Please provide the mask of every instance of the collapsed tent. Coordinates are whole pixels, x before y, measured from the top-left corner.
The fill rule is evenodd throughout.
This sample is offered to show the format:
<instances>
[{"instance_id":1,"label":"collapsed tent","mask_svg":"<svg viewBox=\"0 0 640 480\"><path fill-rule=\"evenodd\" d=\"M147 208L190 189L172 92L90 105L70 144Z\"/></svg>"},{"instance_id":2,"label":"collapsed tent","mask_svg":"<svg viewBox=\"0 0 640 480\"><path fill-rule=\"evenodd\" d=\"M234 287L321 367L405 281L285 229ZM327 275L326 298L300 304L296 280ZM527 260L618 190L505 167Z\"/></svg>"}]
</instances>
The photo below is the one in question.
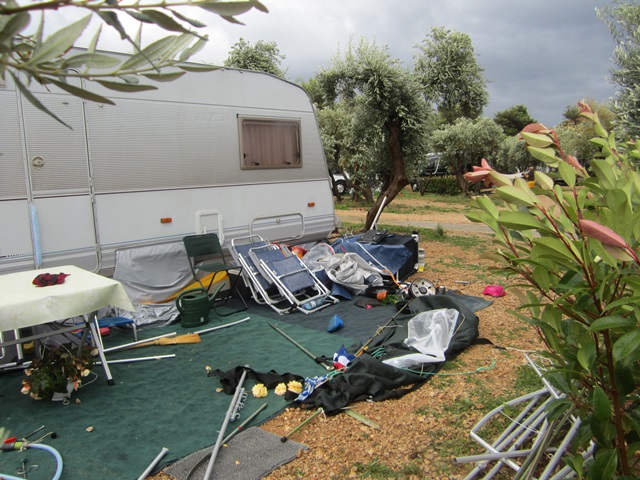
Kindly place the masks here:
<instances>
[{"instance_id":1,"label":"collapsed tent","mask_svg":"<svg viewBox=\"0 0 640 480\"><path fill-rule=\"evenodd\" d=\"M415 365L411 369L394 367L383 361L418 351L413 347L407 346L405 341L409 336L409 320L421 312L443 309L453 309L459 313L453 334L445 353L447 361L453 358L477 339L479 319L473 312L450 296L442 295L415 298L410 305L410 313L397 318L393 328L388 328L373 340L363 354L356 357L342 373L321 384L304 400L299 403L306 407L322 407L327 414L336 413L351 403L364 400L381 401L389 399L399 398L419 387L441 369L445 362L431 362ZM353 353L361 349L362 344L352 345L348 350Z\"/></svg>"},{"instance_id":2,"label":"collapsed tent","mask_svg":"<svg viewBox=\"0 0 640 480\"><path fill-rule=\"evenodd\" d=\"M348 405L362 400L381 401L400 398L406 394L418 388L440 370L446 361L451 359L477 340L479 333L479 317L454 295L431 295L413 299L386 328L379 328L371 339L352 345L345 350L353 359L345 369L337 370L322 377L309 378L305 379L305 391L293 402L304 408L322 408L328 414L335 414ZM415 364L410 368L401 368L388 364L389 360L420 353L414 346L408 346L406 341L409 337L409 322L422 313L443 310L454 310L457 314L450 340L444 349L445 358L441 361L431 361ZM216 372L229 392L243 369L236 368L226 372ZM364 352L356 356L360 351Z\"/></svg>"}]
</instances>

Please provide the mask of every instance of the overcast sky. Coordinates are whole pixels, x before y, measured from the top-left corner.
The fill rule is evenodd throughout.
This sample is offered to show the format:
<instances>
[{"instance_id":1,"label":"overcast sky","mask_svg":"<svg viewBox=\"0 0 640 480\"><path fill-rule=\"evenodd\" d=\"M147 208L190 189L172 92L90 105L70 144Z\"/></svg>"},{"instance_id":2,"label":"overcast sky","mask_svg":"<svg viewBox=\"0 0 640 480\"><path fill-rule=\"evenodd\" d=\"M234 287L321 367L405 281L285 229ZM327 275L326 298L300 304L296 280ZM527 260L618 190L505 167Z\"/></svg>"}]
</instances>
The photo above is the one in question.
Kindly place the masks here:
<instances>
[{"instance_id":1,"label":"overcast sky","mask_svg":"<svg viewBox=\"0 0 640 480\"><path fill-rule=\"evenodd\" d=\"M230 49L241 37L253 44L259 40L275 42L285 58L282 64L290 80L308 79L330 63L335 54L346 46L351 38L356 42L362 37L381 46L388 46L391 55L411 68L418 45L432 29L440 26L468 34L471 38L479 64L484 70L490 97L483 115L491 117L497 112L518 104L525 105L533 119L552 127L562 120L562 112L583 97L606 102L616 91L608 80L614 43L606 25L596 14L596 9L613 3L602 0L400 0L261 0L269 10L268 14L254 10L237 18L246 25L234 25L214 16L204 18L210 39L209 45L196 59L206 62L220 64L227 58Z\"/></svg>"}]
</instances>

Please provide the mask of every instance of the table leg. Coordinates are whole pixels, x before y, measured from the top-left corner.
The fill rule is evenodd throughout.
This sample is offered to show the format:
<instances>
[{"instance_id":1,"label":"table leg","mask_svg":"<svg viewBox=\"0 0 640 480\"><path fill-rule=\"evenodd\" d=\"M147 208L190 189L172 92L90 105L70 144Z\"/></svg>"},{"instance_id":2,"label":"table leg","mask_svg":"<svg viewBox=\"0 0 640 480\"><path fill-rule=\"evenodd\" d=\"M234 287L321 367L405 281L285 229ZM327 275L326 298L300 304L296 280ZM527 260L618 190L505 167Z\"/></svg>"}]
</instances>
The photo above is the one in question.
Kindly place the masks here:
<instances>
[{"instance_id":1,"label":"table leg","mask_svg":"<svg viewBox=\"0 0 640 480\"><path fill-rule=\"evenodd\" d=\"M112 377L109 366L104 353L104 349L101 337L99 331L96 311L88 319L85 315L85 320L89 326L92 336L93 342L98 351L99 356L104 370L107 377L107 383L114 386L115 382Z\"/></svg>"}]
</instances>

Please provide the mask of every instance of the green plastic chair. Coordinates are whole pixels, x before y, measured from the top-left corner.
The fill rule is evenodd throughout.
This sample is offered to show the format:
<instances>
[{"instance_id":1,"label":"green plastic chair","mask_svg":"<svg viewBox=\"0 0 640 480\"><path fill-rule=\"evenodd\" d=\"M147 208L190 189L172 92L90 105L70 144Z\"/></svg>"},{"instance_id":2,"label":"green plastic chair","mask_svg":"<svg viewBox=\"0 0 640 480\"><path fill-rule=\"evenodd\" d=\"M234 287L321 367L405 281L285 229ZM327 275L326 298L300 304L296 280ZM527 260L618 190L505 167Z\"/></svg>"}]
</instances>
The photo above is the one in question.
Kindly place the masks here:
<instances>
[{"instance_id":1,"label":"green plastic chair","mask_svg":"<svg viewBox=\"0 0 640 480\"><path fill-rule=\"evenodd\" d=\"M213 309L218 316L226 316L248 309L247 303L238 288L238 282L241 277L242 266L228 264L217 234L211 233L185 236L183 241L193 277L207 293L215 298ZM216 298L223 286L222 282L211 295L210 290L217 273L225 272L229 278L230 286L228 294L221 298ZM224 306L233 295L234 291L240 299L244 306L238 309L221 313L216 307ZM204 275L198 272L205 272L212 275L209 284L205 287L201 279ZM228 272L235 271L233 275Z\"/></svg>"}]
</instances>

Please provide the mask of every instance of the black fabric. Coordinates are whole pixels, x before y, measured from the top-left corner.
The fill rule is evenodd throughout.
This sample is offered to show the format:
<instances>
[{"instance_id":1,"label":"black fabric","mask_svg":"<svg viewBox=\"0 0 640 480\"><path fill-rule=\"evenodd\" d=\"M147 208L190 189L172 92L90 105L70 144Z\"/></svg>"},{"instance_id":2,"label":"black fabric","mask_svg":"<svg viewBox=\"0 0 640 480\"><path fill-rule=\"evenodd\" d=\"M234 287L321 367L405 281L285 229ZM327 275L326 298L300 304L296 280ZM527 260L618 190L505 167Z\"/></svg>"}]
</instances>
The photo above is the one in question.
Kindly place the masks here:
<instances>
[{"instance_id":1,"label":"black fabric","mask_svg":"<svg viewBox=\"0 0 640 480\"><path fill-rule=\"evenodd\" d=\"M368 399L375 401L381 401L391 398L399 398L412 390L408 389L401 391L395 390L400 387L412 384L420 385L425 382L426 378L408 371L398 369L387 365L367 354L363 354L351 363L347 371L334 377L328 382L315 389L310 396L300 403L306 407L322 407L326 413L330 415L338 412L350 403Z\"/></svg>"},{"instance_id":2,"label":"black fabric","mask_svg":"<svg viewBox=\"0 0 640 480\"><path fill-rule=\"evenodd\" d=\"M374 401L380 401L399 398L418 388L442 368L445 362L421 364L420 371L401 369L383 363L384 359L404 355L413 350L402 344L408 335L408 322L416 313L443 308L451 308L457 310L459 314L455 332L445 356L449 360L477 340L479 320L477 316L462 304L451 297L442 295L414 298L395 319L386 323L368 343L366 351L352 362L344 373L338 375L316 388L301 404L306 407L323 408L327 414L336 413L351 403L367 399ZM352 353L358 352L365 343L358 343L347 348Z\"/></svg>"},{"instance_id":3,"label":"black fabric","mask_svg":"<svg viewBox=\"0 0 640 480\"><path fill-rule=\"evenodd\" d=\"M264 384L267 389L273 389L281 383L287 383L291 381L297 381L304 385L304 377L289 373L279 374L272 370L268 372L258 372L248 367L239 366L225 372L217 369L210 372L207 376L219 376L223 389L226 394L234 394L237 386L244 371L247 371L246 379L254 379L258 382ZM285 398L290 401L294 400L299 395L287 390Z\"/></svg>"}]
</instances>

